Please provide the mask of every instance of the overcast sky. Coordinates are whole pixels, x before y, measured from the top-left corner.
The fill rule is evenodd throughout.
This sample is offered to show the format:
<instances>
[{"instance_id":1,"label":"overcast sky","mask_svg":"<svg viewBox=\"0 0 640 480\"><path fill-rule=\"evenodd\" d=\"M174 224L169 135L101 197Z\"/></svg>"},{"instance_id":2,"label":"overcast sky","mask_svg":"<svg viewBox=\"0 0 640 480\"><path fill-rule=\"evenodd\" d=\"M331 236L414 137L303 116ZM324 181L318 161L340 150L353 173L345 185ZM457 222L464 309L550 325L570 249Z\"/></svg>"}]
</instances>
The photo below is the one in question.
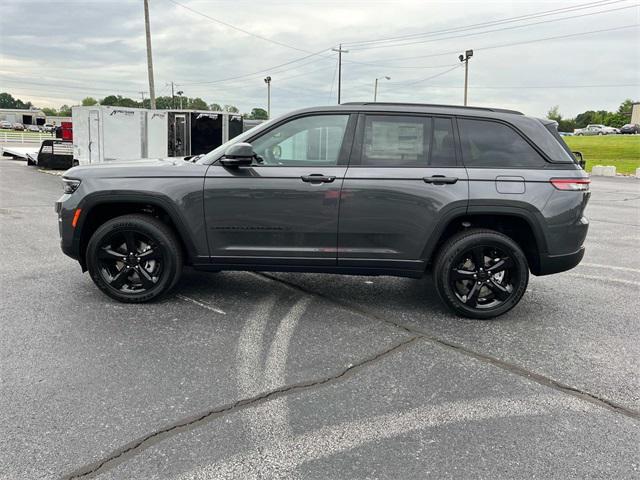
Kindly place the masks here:
<instances>
[{"instance_id":1,"label":"overcast sky","mask_svg":"<svg viewBox=\"0 0 640 480\"><path fill-rule=\"evenodd\" d=\"M156 95L170 94L169 82L174 81L187 96L200 96L209 103L234 104L245 112L256 106L266 108L265 75L272 76L272 113L278 114L300 107L336 103L337 54L329 50L341 43L350 52L343 55L342 101L372 101L375 77L391 76L391 80L380 80L378 100L462 104L464 73L457 56L467 49L475 49L469 67L469 104L513 108L541 117L555 104L566 117L588 109L614 110L624 98L640 99L640 9L638 0L606 1L482 1L434 2L423 0L380 1L376 0L176 0L149 0ZM148 89L142 0L57 1L1 0L0 29L0 89L42 107L78 104L85 95L100 98L112 93L138 98Z\"/></svg>"}]
</instances>

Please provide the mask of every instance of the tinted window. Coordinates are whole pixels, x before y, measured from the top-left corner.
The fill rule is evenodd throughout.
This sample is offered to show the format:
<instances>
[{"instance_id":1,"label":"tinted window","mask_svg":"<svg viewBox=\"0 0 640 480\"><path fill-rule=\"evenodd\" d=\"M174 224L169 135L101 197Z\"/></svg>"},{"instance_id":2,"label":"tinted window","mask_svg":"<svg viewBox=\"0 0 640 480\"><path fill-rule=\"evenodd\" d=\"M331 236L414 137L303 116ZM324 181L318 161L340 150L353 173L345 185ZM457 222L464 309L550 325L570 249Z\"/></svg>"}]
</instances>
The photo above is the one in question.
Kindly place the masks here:
<instances>
[{"instance_id":1,"label":"tinted window","mask_svg":"<svg viewBox=\"0 0 640 480\"><path fill-rule=\"evenodd\" d=\"M256 154L263 158L263 165L289 166L302 165L336 165L340 151L349 115L320 115L300 118L286 123L268 132L252 142Z\"/></svg>"},{"instance_id":2,"label":"tinted window","mask_svg":"<svg viewBox=\"0 0 640 480\"><path fill-rule=\"evenodd\" d=\"M373 166L426 166L429 149L429 145L431 134L431 119L426 117L388 116L365 116L364 138L361 164Z\"/></svg>"},{"instance_id":3,"label":"tinted window","mask_svg":"<svg viewBox=\"0 0 640 480\"><path fill-rule=\"evenodd\" d=\"M430 166L434 167L445 166L456 166L455 143L455 139L451 119L443 118L433 118L433 136L431 154Z\"/></svg>"},{"instance_id":4,"label":"tinted window","mask_svg":"<svg viewBox=\"0 0 640 480\"><path fill-rule=\"evenodd\" d=\"M544 165L545 161L517 132L510 127L500 123L480 120L460 119L458 123L460 132L464 164L469 167L534 167Z\"/></svg>"}]
</instances>

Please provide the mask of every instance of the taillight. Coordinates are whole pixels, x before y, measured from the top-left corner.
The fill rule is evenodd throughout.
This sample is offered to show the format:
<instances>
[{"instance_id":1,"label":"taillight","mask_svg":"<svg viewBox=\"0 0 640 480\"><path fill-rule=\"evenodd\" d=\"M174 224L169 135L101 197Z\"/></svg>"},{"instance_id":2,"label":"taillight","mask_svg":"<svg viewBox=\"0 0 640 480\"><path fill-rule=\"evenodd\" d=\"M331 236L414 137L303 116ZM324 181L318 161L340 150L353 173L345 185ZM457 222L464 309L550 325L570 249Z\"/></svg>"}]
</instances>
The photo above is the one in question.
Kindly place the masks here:
<instances>
[{"instance_id":1,"label":"taillight","mask_svg":"<svg viewBox=\"0 0 640 480\"><path fill-rule=\"evenodd\" d=\"M570 191L585 191L589 190L590 178L552 178L550 181L553 186L559 190Z\"/></svg>"}]
</instances>

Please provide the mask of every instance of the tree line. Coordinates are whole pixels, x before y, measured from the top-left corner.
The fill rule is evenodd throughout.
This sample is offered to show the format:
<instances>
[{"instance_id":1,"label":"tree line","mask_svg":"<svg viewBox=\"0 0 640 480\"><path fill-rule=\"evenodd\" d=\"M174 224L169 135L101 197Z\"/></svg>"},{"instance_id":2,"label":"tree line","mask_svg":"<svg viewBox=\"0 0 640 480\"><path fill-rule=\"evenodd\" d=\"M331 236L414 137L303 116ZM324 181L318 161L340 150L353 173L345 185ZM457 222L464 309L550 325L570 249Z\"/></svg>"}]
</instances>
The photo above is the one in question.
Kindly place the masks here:
<instances>
[{"instance_id":1,"label":"tree line","mask_svg":"<svg viewBox=\"0 0 640 480\"><path fill-rule=\"evenodd\" d=\"M632 106L635 102L630 99L627 99L622 102L617 111L613 112L602 110L597 111L589 110L579 114L572 118L563 118L559 111L559 106L555 106L548 111L547 118L558 122L558 130L562 132L572 132L576 129L580 128L584 128L589 124L603 124L610 127L619 128L630 121Z\"/></svg>"},{"instance_id":2,"label":"tree line","mask_svg":"<svg viewBox=\"0 0 640 480\"><path fill-rule=\"evenodd\" d=\"M207 104L202 98L196 97L194 98L182 96L162 96L156 98L156 109L176 109L221 111L233 113L239 113L239 109L233 105L222 105L215 103ZM119 95L109 95L101 99L97 99L92 97L87 97L82 100L81 105L86 106L100 105L109 106L116 106L132 108L150 108L150 99L146 99L139 101ZM0 94L0 108L13 109L29 109L36 108L30 101L24 102L19 99L15 98L10 94L5 92ZM71 106L65 104L57 109L47 107L40 109L48 116L59 116L66 117L71 116ZM249 119L263 120L268 118L266 110L259 108L253 108L250 113L242 113L243 117Z\"/></svg>"}]
</instances>

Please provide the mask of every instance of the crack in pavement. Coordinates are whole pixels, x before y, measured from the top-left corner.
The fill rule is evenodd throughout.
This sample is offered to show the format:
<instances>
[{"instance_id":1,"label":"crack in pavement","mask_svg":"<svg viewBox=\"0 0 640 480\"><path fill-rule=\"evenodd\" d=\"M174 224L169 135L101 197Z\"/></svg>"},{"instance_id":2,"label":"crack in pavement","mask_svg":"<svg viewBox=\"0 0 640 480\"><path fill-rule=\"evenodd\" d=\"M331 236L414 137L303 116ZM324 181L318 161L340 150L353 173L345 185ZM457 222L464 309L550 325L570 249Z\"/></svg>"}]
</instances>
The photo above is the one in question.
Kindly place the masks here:
<instances>
[{"instance_id":1,"label":"crack in pavement","mask_svg":"<svg viewBox=\"0 0 640 480\"><path fill-rule=\"evenodd\" d=\"M70 480L82 478L92 478L116 466L166 438L196 428L212 421L224 415L230 414L292 393L306 390L340 381L380 360L385 357L406 347L422 337L421 335L414 335L409 338L395 344L344 369L333 375L317 379L281 386L255 396L238 400L229 404L207 411L198 415L182 419L131 442L115 450L105 458L79 468L73 472L62 477L65 480Z\"/></svg>"},{"instance_id":2,"label":"crack in pavement","mask_svg":"<svg viewBox=\"0 0 640 480\"><path fill-rule=\"evenodd\" d=\"M432 334L396 321L381 317L360 305L312 291L297 284L268 273L261 272L256 274L280 283L295 290L324 299L365 317L374 319L394 326L417 337L483 362L488 363L508 372L561 392L581 399L636 420L640 419L640 412L597 395L563 383L554 379L500 359L471 349L463 345L447 341Z\"/></svg>"},{"instance_id":3,"label":"crack in pavement","mask_svg":"<svg viewBox=\"0 0 640 480\"><path fill-rule=\"evenodd\" d=\"M410 335L408 339L399 342L376 354L349 366L336 374L326 377L278 387L255 396L242 399L191 417L184 418L129 443L115 450L105 458L79 468L62 478L68 480L83 478L92 478L113 468L168 437L197 428L222 416L240 411L295 392L308 390L324 385L334 383L419 340L423 340L482 362L490 364L508 372L563 393L631 418L636 420L640 419L640 412L626 407L615 402L561 382L492 356L472 350L462 345L439 338L432 334L396 321L381 317L358 304L335 298L308 289L295 283L264 272L254 272L253 275L279 283L290 289L323 299L348 310L358 315L391 325Z\"/></svg>"}]
</instances>

